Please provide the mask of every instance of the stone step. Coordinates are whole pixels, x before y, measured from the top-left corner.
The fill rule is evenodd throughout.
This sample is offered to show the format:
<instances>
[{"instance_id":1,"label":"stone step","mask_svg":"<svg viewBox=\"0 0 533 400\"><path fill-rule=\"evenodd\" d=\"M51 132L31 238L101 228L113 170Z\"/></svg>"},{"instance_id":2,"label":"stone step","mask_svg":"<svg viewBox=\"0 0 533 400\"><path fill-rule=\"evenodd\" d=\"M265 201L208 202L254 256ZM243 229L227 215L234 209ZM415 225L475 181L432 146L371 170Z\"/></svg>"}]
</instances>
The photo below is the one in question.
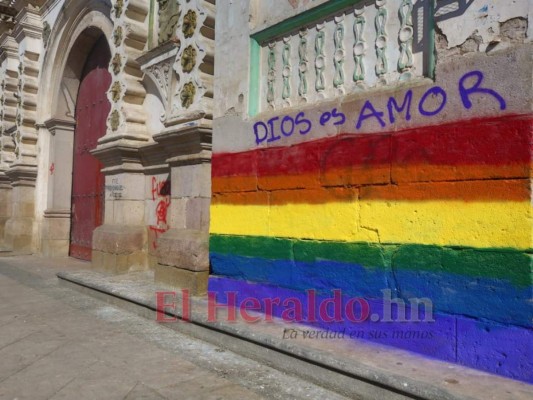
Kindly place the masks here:
<instances>
[{"instance_id":1,"label":"stone step","mask_svg":"<svg viewBox=\"0 0 533 400\"><path fill-rule=\"evenodd\" d=\"M10 257L25 256L32 255L32 252L27 252L13 251L12 249L8 248L4 248L0 247L0 257Z\"/></svg>"},{"instance_id":2,"label":"stone step","mask_svg":"<svg viewBox=\"0 0 533 400\"><path fill-rule=\"evenodd\" d=\"M226 308L218 308L216 321L209 321L207 298L190 297L190 309L183 308L182 294L178 289L174 299L168 293L165 303L175 302L175 307L169 307L158 317L167 319L178 318L175 322L165 323L167 327L211 343L319 385L351 398L362 399L502 399L524 400L533 398L533 386L517 381L452 364L427 358L408 352L360 340L319 337L326 336L328 332L275 319L268 323L262 314L248 314L260 317L260 322L248 323L237 313L236 320L229 322ZM176 290L153 283L153 272L136 272L120 275L109 275L93 271L59 272L60 283L152 320L156 321L156 292L172 292ZM303 338L303 332L314 332L320 339ZM291 338L290 332L298 332L297 337ZM188 315L189 322L181 320Z\"/></svg>"}]
</instances>

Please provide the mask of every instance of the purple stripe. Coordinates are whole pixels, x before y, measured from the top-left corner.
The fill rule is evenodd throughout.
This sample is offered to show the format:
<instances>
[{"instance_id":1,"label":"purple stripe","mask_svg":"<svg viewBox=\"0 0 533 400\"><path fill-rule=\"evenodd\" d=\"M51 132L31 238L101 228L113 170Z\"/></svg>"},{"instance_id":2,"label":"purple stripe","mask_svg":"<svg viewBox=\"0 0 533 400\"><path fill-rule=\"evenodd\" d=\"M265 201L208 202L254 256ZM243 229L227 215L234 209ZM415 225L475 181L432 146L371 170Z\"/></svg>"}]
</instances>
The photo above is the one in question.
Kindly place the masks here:
<instances>
[{"instance_id":1,"label":"purple stripe","mask_svg":"<svg viewBox=\"0 0 533 400\"><path fill-rule=\"evenodd\" d=\"M303 306L303 319L301 323L334 332L343 333L345 338L352 337L407 350L442 360L456 363L508 377L533 383L533 333L532 329L502 325L489 321L482 323L472 319L442 314L434 314L432 322L424 321L424 312L420 313L418 322L407 322L397 321L396 307L392 307L392 322L384 322L388 302L381 299L363 299L370 307L370 315L375 315L378 319L375 323L370 317L363 322L353 322L346 316L345 305L351 297L341 296L342 302L340 322L327 322L322 319L317 307L326 299L330 299L333 295L316 295L316 323L309 313L309 299L306 293L265 284L256 284L240 280L211 276L209 280L209 292L216 293L218 304L227 304L227 292L237 292L237 306L246 298L256 298L260 303L264 312L265 299L279 298L282 305L284 300L291 298L297 299ZM275 317L282 318L282 313L292 306L274 306L272 310ZM355 306L355 315L360 316L360 309ZM406 305L406 315L410 316L410 307ZM329 315L333 315L333 306L328 309Z\"/></svg>"}]
</instances>

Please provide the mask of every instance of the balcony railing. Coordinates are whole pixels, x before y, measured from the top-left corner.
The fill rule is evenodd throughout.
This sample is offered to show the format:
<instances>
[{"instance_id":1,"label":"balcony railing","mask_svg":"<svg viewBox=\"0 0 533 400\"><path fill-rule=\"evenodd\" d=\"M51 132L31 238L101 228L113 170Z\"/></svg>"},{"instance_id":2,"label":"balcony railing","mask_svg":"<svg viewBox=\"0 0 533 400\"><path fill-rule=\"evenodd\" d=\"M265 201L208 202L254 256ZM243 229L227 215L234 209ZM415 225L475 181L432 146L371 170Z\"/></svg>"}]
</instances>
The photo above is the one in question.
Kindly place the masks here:
<instances>
[{"instance_id":1,"label":"balcony railing","mask_svg":"<svg viewBox=\"0 0 533 400\"><path fill-rule=\"evenodd\" d=\"M380 0L355 2L342 0L329 2L252 35L251 70L251 101L249 109L251 115L264 111L312 103L395 83L431 75L433 48L430 38L433 34L430 13L430 2L422 0Z\"/></svg>"}]
</instances>

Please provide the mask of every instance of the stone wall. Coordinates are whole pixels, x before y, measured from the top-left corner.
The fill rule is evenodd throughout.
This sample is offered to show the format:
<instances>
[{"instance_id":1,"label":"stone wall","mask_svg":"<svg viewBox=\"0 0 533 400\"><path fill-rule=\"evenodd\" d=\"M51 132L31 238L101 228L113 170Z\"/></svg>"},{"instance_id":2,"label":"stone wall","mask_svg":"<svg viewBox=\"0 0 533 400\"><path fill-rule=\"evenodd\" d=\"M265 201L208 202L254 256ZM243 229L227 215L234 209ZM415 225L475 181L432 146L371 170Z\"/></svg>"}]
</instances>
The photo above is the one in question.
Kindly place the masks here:
<instances>
[{"instance_id":1,"label":"stone wall","mask_svg":"<svg viewBox=\"0 0 533 400\"><path fill-rule=\"evenodd\" d=\"M193 293L205 293L209 270L208 239L213 82L215 10L215 0L177 1L134 0L112 0L64 1L43 0L12 2L0 26L0 213L0 250L43 254L47 256L68 256L69 250L72 210L71 199L76 102L84 65L95 42L104 36L111 51L109 70L111 81L107 96L111 105L106 130L95 148L87 150L102 163L105 180L103 224L93 231L92 267L116 273L152 268L157 281L190 288Z\"/></svg>"},{"instance_id":2,"label":"stone wall","mask_svg":"<svg viewBox=\"0 0 533 400\"><path fill-rule=\"evenodd\" d=\"M227 291L237 291L239 301L249 297L278 301L266 312L330 329L355 333L355 337L367 339L533 383L531 340L531 158L531 53L528 2L524 0L505 5L477 1L440 3L434 11L417 1L338 2L283 1L271 16L265 11L266 1L235 2L219 10L217 21L210 253L212 273L209 289L217 293L221 303ZM334 29L325 29L325 67L318 59L321 51L316 40L308 40L305 56L283 46L298 41L305 27L315 38L323 21ZM308 290L318 299L330 298L334 295L355 309L333 308L316 318ZM412 50L413 62L408 76L399 61L379 62L384 43L389 54ZM323 79L326 95L304 99L301 92L283 96L288 87L295 92L305 78L313 92ZM367 72L381 76L358 86L356 65L359 48L364 50L362 62ZM341 53L335 26L341 20L346 24ZM406 304L408 321L401 321L401 311L390 311L390 304ZM367 22L361 32L354 15L367 15ZM425 313L416 317L417 299L424 304ZM339 67L345 79L341 92L338 88ZM402 17L401 8L408 9L413 19ZM305 77L299 66L308 61Z\"/></svg>"}]
</instances>

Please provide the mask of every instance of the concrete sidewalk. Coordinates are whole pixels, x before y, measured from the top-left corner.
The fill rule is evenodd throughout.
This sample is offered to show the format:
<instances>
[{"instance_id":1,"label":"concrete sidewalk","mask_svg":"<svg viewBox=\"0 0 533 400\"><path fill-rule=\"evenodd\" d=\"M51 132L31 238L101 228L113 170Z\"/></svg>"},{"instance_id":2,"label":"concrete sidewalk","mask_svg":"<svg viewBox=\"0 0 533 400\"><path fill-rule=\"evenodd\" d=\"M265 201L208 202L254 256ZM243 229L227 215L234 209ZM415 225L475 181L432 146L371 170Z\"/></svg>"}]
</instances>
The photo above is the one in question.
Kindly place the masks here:
<instances>
[{"instance_id":1,"label":"concrete sidewalk","mask_svg":"<svg viewBox=\"0 0 533 400\"><path fill-rule=\"evenodd\" d=\"M210 320L208 314L208 302L205 297L192 297L190 303L188 323L180 322L165 324L169 328L214 344L301 378L352 398L381 400L420 399L443 400L475 399L486 400L529 400L533 398L533 386L525 383L454 364L428 358L407 351L357 339L322 338L318 340L306 339L303 332L309 332L310 326L286 322L275 318L271 323L262 318L256 323L245 322L238 313L231 320L227 318L228 309L224 307L218 312L216 320ZM156 314L156 293L170 289L154 282L153 271L131 272L119 275L110 275L92 269L59 273L62 282L69 287L103 300L114 306L128 310L153 321ZM168 317L182 317L183 309L179 290L174 299L176 308L164 308ZM287 327L291 331L302 332L294 337L286 337Z\"/></svg>"},{"instance_id":2,"label":"concrete sidewalk","mask_svg":"<svg viewBox=\"0 0 533 400\"><path fill-rule=\"evenodd\" d=\"M99 300L58 284L56 274L60 271L83 271L89 264L69 259L50 259L25 257L0 257L0 399L12 400L65 399L275 399L342 399L340 395L232 352L180 333Z\"/></svg>"}]
</instances>

